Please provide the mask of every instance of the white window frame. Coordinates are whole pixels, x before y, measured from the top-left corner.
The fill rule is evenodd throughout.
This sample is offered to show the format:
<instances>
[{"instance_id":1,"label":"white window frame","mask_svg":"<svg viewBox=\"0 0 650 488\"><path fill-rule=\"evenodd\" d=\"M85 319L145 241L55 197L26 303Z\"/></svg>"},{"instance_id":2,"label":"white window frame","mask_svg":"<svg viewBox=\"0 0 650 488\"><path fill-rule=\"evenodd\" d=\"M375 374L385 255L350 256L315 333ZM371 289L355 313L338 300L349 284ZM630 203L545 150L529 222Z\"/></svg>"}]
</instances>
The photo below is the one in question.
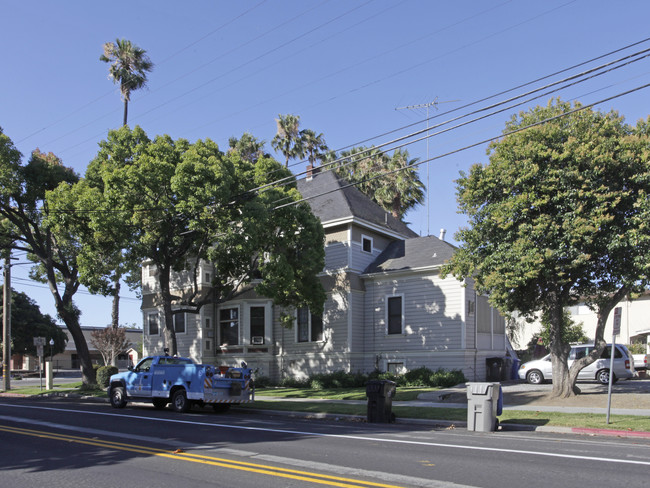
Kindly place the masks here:
<instances>
[{"instance_id":1,"label":"white window frame","mask_svg":"<svg viewBox=\"0 0 650 488\"><path fill-rule=\"evenodd\" d=\"M238 329L237 336L237 344L229 344L225 347L232 347L234 346L239 347L243 345L244 340L242 336L242 319L241 308L238 304L233 306L223 306L218 308L217 315L217 326L218 346L224 346L223 338L221 335L221 311L228 309L235 309L238 311L237 316Z\"/></svg>"},{"instance_id":2,"label":"white window frame","mask_svg":"<svg viewBox=\"0 0 650 488\"><path fill-rule=\"evenodd\" d=\"M405 330L405 316L404 309L405 305L404 294L393 294L391 295L386 295L385 300L385 332L387 336L403 335ZM399 333L391 333L389 330L389 298L400 298L401 302L401 313L400 315L401 329Z\"/></svg>"},{"instance_id":3,"label":"white window frame","mask_svg":"<svg viewBox=\"0 0 650 488\"><path fill-rule=\"evenodd\" d=\"M298 344L317 343L321 343L325 342L325 323L323 318L321 315L322 333L322 339L316 341L312 340L312 313L309 307L303 307L307 309L308 317L308 339L305 341L301 341L299 336L298 311L297 309L295 312L294 327L296 332L295 337L295 342Z\"/></svg>"},{"instance_id":4,"label":"white window frame","mask_svg":"<svg viewBox=\"0 0 650 488\"><path fill-rule=\"evenodd\" d=\"M271 343L270 334L272 323L272 310L270 302L251 302L245 304L246 316L246 325L244 333L244 338L243 340L244 344L250 347L261 346L266 347ZM251 308L264 308L264 319L263 344L253 344L252 341L253 336L251 328Z\"/></svg>"},{"instance_id":5,"label":"white window frame","mask_svg":"<svg viewBox=\"0 0 650 488\"><path fill-rule=\"evenodd\" d=\"M374 245L374 241L372 237L362 234L361 237L361 248L362 252L366 253L371 254L373 253ZM364 249L364 241L368 240L370 244L370 249L371 250L367 251Z\"/></svg>"},{"instance_id":6,"label":"white window frame","mask_svg":"<svg viewBox=\"0 0 650 488\"><path fill-rule=\"evenodd\" d=\"M159 312L155 311L157 312L148 312L146 316L147 317L147 321L146 325L147 329L147 335L150 336L159 336L161 331L161 327L160 316ZM151 328L150 321L152 316L156 316L157 326L157 331L155 334L151 334Z\"/></svg>"},{"instance_id":7,"label":"white window frame","mask_svg":"<svg viewBox=\"0 0 650 488\"><path fill-rule=\"evenodd\" d=\"M183 335L187 335L188 331L188 322L187 318L188 314L184 312L182 314L180 313L174 313L172 314L173 322L174 333L176 334ZM181 315L183 315L184 323L184 332L178 332L176 329L176 318Z\"/></svg>"}]
</instances>

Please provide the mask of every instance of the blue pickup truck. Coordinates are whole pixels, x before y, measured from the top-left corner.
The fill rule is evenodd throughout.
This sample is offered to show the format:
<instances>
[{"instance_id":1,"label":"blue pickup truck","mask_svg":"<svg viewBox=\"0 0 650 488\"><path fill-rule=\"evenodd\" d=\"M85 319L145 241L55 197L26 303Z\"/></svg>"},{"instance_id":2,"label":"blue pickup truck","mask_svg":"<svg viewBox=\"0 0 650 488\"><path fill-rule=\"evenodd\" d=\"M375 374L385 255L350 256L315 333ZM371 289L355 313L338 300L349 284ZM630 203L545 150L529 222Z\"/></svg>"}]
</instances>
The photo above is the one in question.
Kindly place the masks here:
<instances>
[{"instance_id":1,"label":"blue pickup truck","mask_svg":"<svg viewBox=\"0 0 650 488\"><path fill-rule=\"evenodd\" d=\"M225 411L233 404L247 403L254 401L254 386L251 377L251 371L243 362L241 368L219 367L194 363L192 359L167 355L163 356L151 356L143 359L134 367L130 366L128 371L111 376L108 389L111 405L116 408L124 408L128 402L150 402L158 409L165 408L170 402L173 409L178 412L186 412L195 404L201 406L208 404L212 405L215 411Z\"/></svg>"}]
</instances>

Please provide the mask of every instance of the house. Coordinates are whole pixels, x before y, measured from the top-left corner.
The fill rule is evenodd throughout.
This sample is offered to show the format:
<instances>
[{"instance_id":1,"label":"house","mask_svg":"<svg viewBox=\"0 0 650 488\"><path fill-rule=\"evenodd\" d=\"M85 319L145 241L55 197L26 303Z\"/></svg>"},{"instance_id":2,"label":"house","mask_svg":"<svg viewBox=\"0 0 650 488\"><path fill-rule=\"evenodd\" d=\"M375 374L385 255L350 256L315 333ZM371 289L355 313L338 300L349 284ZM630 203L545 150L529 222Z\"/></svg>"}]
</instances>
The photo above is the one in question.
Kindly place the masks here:
<instances>
[{"instance_id":1,"label":"house","mask_svg":"<svg viewBox=\"0 0 650 488\"><path fill-rule=\"evenodd\" d=\"M279 319L282 311L267 298L256 295L253 290L229 302L203 307L199 314L175 314L175 328L179 354L189 356L199 362L218 364L236 364L244 360L260 374L278 380L286 376L299 377L331 371L368 372L375 370L400 372L423 366L431 368L461 369L469 380L483 380L486 376L486 358L506 356L505 319L489 306L486 298L475 294L472 281L460 282L452 277L440 278L440 267L455 252L452 245L436 237L421 237L331 171L314 172L298 182L298 189L320 219L325 231L325 267L320 277L327 293L323 316L317 316L304 309L298 310L291 330L282 327ZM157 286L155 268L146 264L143 268L143 284L144 354L161 353L165 346L161 328L162 310L157 307L153 294ZM208 292L214 267L208 263L200 263L201 292Z\"/></svg>"}]
</instances>

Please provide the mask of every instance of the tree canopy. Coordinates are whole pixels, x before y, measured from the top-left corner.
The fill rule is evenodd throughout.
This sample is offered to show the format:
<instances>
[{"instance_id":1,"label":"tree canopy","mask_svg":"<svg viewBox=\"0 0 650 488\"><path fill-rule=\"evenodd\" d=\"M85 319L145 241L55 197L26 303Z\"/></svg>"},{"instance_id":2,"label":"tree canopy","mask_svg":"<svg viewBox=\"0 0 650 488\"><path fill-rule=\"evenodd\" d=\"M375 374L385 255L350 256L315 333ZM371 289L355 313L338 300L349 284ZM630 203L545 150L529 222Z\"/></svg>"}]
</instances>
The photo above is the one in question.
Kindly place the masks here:
<instances>
[{"instance_id":1,"label":"tree canopy","mask_svg":"<svg viewBox=\"0 0 650 488\"><path fill-rule=\"evenodd\" d=\"M52 349L52 354L58 354L64 352L67 341L67 337L64 331L57 326L53 318L46 314L42 314L37 304L24 293L12 290L11 319L11 332L12 354L22 354L36 356L37 352L33 339L37 337L45 337L48 345L46 352L50 354L49 340L54 338L54 345ZM0 303L0 314L4 305ZM0 284L0 294L4 287Z\"/></svg>"},{"instance_id":2,"label":"tree canopy","mask_svg":"<svg viewBox=\"0 0 650 488\"><path fill-rule=\"evenodd\" d=\"M643 289L648 285L650 248L649 205L650 178L648 122L641 122L632 128L615 112L603 113L554 99L545 107L537 107L513 117L506 125L504 137L488 146L489 164L476 164L456 182L460 211L468 217L469 224L455 235L461 245L446 269L457 277L475 279L477 291L490 295L491 302L503 312L518 312L529 317L541 312L549 323L550 347L553 359L554 395L568 396L578 391L574 386L578 371L595 359L605 345L603 335L605 323L612 308L627 294ZM564 339L564 308L583 300L597 312L596 349L590 356L574 363L567 372L568 345Z\"/></svg>"},{"instance_id":3,"label":"tree canopy","mask_svg":"<svg viewBox=\"0 0 650 488\"><path fill-rule=\"evenodd\" d=\"M0 242L10 249L26 252L29 259L35 263L29 277L48 285L54 300L58 316L66 325L73 339L81 362L83 383L94 383L95 377L87 344L79 323L80 312L73 302L73 297L80 285L78 268L76 258L81 247L76 235L64 225L54 228L47 223L47 194L61 185L66 187L78 181L78 175L62 164L61 160L51 153L45 154L38 150L33 151L29 162L24 166L21 161L22 156L15 148L11 140L0 129L0 216L2 223L0 230Z\"/></svg>"},{"instance_id":4,"label":"tree canopy","mask_svg":"<svg viewBox=\"0 0 650 488\"><path fill-rule=\"evenodd\" d=\"M265 156L258 157L254 162L242 159L238 151L224 153L209 139L194 142L162 136L149 140L140 127L109 132L109 141L102 146L107 152L103 162L93 165L94 178L101 181L105 203L130 231L130 243L122 242L129 270L144 262L156 268L159 282L158 303L164 310L165 322L164 333L166 345L173 354L177 351L173 322L173 313L196 312L211 298L199 294L196 274L186 285L192 290L180 296L172 296L171 273L187 270L197 273L202 260L213 263L216 270L212 283L217 301L232 299L256 279L256 290L282 306L295 307L307 305L316 311L322 310L325 295L317 276L324 266L324 234L319 222L305 203L274 209L278 204L300 200L295 183L272 187L260 192L251 190L292 174L277 162Z\"/></svg>"}]
</instances>

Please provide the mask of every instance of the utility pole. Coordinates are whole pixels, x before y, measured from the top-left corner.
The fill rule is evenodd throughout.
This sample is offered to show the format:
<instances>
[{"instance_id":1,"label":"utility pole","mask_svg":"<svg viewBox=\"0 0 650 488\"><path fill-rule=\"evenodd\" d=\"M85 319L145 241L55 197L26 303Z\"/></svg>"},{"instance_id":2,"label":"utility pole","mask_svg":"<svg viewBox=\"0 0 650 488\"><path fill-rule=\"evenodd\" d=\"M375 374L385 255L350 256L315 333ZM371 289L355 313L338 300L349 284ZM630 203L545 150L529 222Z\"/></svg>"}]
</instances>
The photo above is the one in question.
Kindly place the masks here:
<instances>
[{"instance_id":1,"label":"utility pole","mask_svg":"<svg viewBox=\"0 0 650 488\"><path fill-rule=\"evenodd\" d=\"M11 280L10 271L11 267L10 260L10 251L7 251L5 258L4 271L3 306L3 387L4 391L10 391L11 361Z\"/></svg>"},{"instance_id":2,"label":"utility pole","mask_svg":"<svg viewBox=\"0 0 650 488\"><path fill-rule=\"evenodd\" d=\"M427 133L426 144L427 173L426 177L427 179L426 188L427 214L427 235L430 235L430 210L429 187L430 189L429 158L429 108L433 106L437 109L437 105L440 103L446 103L460 101L458 100L454 100L438 102L438 97L436 96L433 101L426 103L394 108L397 110L418 110L426 107L426 120L427 128L426 135Z\"/></svg>"}]
</instances>

